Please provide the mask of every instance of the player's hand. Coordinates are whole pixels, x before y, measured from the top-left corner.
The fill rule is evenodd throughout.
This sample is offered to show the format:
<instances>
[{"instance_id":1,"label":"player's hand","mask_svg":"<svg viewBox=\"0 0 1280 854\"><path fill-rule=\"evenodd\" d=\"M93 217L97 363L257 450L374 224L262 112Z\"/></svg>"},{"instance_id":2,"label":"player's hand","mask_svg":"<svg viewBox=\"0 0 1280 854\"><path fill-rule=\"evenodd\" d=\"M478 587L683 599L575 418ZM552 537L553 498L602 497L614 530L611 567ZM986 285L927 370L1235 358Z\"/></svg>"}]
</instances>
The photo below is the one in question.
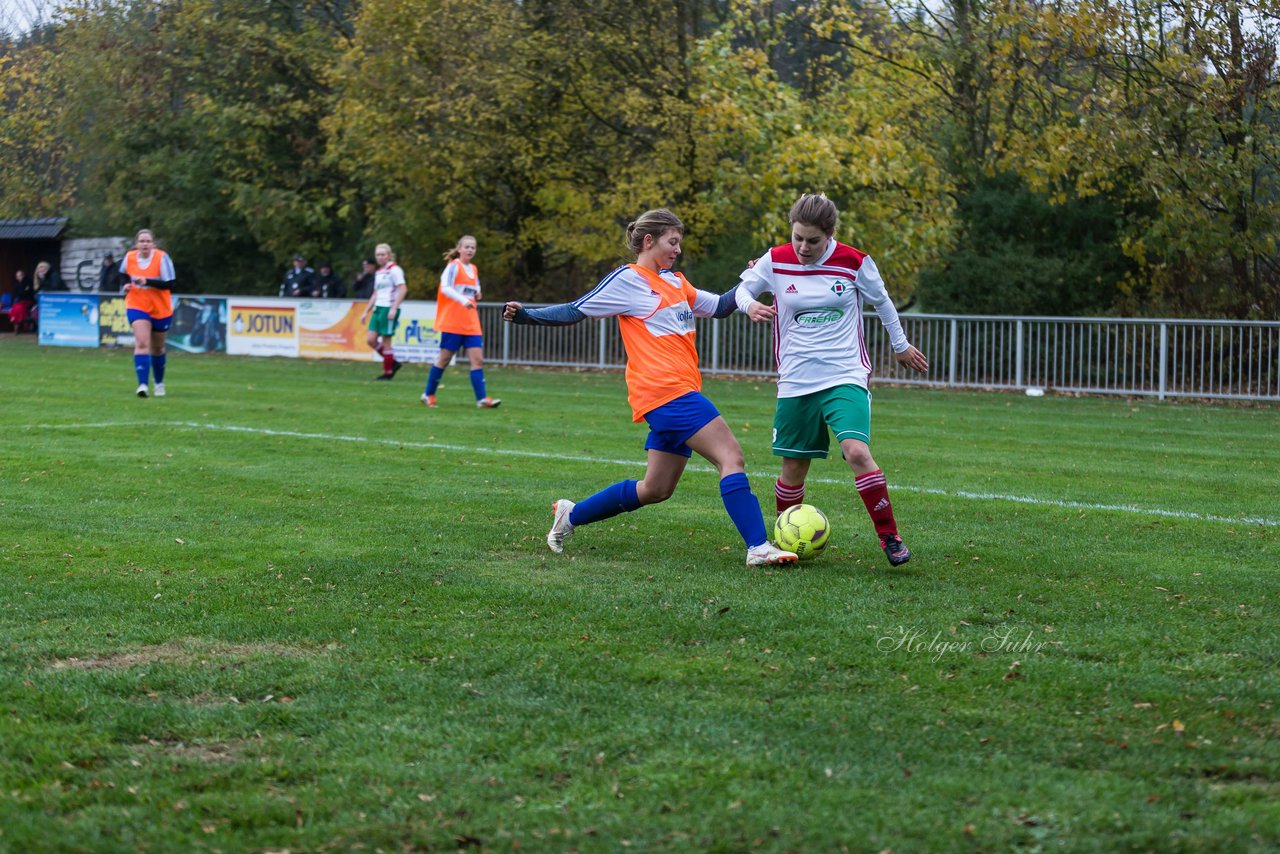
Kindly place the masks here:
<instances>
[{"instance_id":1,"label":"player's hand","mask_svg":"<svg viewBox=\"0 0 1280 854\"><path fill-rule=\"evenodd\" d=\"M503 311L503 317L504 321L514 321L517 314L522 308L522 303L515 301L510 301L505 304Z\"/></svg>"},{"instance_id":2,"label":"player's hand","mask_svg":"<svg viewBox=\"0 0 1280 854\"><path fill-rule=\"evenodd\" d=\"M895 358L899 363L908 367L922 374L927 374L929 369L929 363L923 353L913 346L909 346L906 350L895 354Z\"/></svg>"},{"instance_id":3,"label":"player's hand","mask_svg":"<svg viewBox=\"0 0 1280 854\"><path fill-rule=\"evenodd\" d=\"M753 301L748 308L746 313L751 320L756 323L769 322L776 318L777 314L776 306L768 306L758 301Z\"/></svg>"}]
</instances>

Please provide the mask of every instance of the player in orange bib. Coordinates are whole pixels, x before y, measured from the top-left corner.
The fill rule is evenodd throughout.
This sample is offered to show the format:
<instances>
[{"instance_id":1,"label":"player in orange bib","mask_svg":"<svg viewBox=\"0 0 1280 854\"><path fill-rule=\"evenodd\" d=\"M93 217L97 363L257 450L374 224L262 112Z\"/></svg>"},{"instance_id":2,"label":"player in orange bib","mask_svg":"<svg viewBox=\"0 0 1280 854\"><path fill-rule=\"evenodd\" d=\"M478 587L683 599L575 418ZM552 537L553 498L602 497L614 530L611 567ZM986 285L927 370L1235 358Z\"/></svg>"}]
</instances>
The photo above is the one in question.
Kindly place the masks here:
<instances>
[{"instance_id":1,"label":"player in orange bib","mask_svg":"<svg viewBox=\"0 0 1280 854\"><path fill-rule=\"evenodd\" d=\"M477 309L481 293L477 267L472 263L477 247L475 236L463 235L452 250L443 254L447 264L440 278L434 329L441 333L439 356L431 368L421 402L432 409L437 406L436 393L445 369L459 349L466 348L471 368L470 375L477 407L484 409L498 408L502 401L488 396L483 369L483 347L482 328Z\"/></svg>"},{"instance_id":2,"label":"player in orange bib","mask_svg":"<svg viewBox=\"0 0 1280 854\"><path fill-rule=\"evenodd\" d=\"M154 372L154 393L156 397L165 397L166 337L173 318L171 287L176 278L172 262L167 253L156 247L153 233L148 229L142 229L135 235L135 248L127 253L120 263L120 271L129 281L124 287L127 317L134 334L134 361L138 384L135 394L140 398L148 398L148 377Z\"/></svg>"},{"instance_id":3,"label":"player in orange bib","mask_svg":"<svg viewBox=\"0 0 1280 854\"><path fill-rule=\"evenodd\" d=\"M627 244L637 261L614 270L588 294L569 304L527 310L518 302L508 302L503 310L505 321L537 325L569 325L590 317L617 317L627 356L626 381L634 422L645 421L651 426L645 446L649 458L643 481L623 480L577 503L563 498L553 503L554 521L546 540L550 549L558 554L575 528L669 499L674 492L693 450L713 464L719 474L721 500L747 547L746 566L786 565L797 562L798 557L769 543L761 509L745 475L743 453L736 438L713 404L701 392L702 381L695 344L694 317L726 317L735 310L734 291L722 297L694 288L682 274L671 270L681 252L684 225L671 211L661 209L648 211L627 227Z\"/></svg>"}]
</instances>

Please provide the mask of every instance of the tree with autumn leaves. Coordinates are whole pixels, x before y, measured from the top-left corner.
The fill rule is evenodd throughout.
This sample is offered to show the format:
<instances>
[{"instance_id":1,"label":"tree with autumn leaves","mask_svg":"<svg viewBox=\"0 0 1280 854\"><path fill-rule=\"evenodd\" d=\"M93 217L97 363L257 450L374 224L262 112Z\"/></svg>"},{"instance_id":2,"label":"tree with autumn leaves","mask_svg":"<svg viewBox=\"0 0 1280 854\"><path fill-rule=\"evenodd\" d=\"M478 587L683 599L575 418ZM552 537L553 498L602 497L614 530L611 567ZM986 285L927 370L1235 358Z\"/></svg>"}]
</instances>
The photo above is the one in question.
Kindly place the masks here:
<instances>
[{"instance_id":1,"label":"tree with autumn leaves","mask_svg":"<svg viewBox=\"0 0 1280 854\"><path fill-rule=\"evenodd\" d=\"M648 206L671 205L688 223L686 270L703 288L728 288L745 260L786 236L785 210L799 192L825 190L842 209L841 238L874 252L897 299L935 310L1047 313L1163 313L1274 317L1280 312L1280 270L1277 266L1277 0L1262 2L909 2L682 0L638 6L624 0L268 0L80 0L64 7L44 39L6 46L0 60L0 217L69 213L81 233L124 233L151 223L210 291L265 291L293 251L333 257L348 270L374 240L391 242L425 297L441 253L464 231L480 238L489 293L553 301L576 293L621 259L620 225Z\"/></svg>"}]
</instances>

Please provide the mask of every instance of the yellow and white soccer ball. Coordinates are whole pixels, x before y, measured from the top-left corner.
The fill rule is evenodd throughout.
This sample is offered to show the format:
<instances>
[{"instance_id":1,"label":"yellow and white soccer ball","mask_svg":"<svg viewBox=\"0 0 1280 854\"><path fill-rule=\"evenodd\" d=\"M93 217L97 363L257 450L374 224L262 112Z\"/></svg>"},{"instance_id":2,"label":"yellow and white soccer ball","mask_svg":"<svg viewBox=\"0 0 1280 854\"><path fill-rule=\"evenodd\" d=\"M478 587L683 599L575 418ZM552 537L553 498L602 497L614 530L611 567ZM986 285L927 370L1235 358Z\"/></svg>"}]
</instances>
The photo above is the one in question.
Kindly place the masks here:
<instances>
[{"instance_id":1,"label":"yellow and white soccer ball","mask_svg":"<svg viewBox=\"0 0 1280 854\"><path fill-rule=\"evenodd\" d=\"M809 504L800 504L789 508L780 515L775 523L774 540L778 547L796 553L802 561L813 559L822 553L829 541L830 529L828 520L821 510Z\"/></svg>"}]
</instances>

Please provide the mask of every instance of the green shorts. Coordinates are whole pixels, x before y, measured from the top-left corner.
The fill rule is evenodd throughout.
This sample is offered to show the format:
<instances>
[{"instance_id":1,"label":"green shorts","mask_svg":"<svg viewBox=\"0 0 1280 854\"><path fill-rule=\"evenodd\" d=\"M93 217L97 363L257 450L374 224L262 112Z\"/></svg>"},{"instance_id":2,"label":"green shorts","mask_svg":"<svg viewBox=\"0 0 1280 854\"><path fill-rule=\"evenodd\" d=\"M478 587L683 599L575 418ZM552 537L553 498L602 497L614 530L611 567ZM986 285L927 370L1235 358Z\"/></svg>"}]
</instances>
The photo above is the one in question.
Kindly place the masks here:
<instances>
[{"instance_id":1,"label":"green shorts","mask_svg":"<svg viewBox=\"0 0 1280 854\"><path fill-rule=\"evenodd\" d=\"M774 455L794 459L827 458L829 449L829 428L835 435L838 442L851 438L870 444L870 392L865 388L851 384L844 384L798 397L778 398L775 413L772 450Z\"/></svg>"},{"instance_id":2,"label":"green shorts","mask_svg":"<svg viewBox=\"0 0 1280 854\"><path fill-rule=\"evenodd\" d=\"M385 306L377 306L374 310L369 327L370 331L385 337L393 337L398 327L399 310L397 309L393 318L390 314L390 308Z\"/></svg>"}]
</instances>

